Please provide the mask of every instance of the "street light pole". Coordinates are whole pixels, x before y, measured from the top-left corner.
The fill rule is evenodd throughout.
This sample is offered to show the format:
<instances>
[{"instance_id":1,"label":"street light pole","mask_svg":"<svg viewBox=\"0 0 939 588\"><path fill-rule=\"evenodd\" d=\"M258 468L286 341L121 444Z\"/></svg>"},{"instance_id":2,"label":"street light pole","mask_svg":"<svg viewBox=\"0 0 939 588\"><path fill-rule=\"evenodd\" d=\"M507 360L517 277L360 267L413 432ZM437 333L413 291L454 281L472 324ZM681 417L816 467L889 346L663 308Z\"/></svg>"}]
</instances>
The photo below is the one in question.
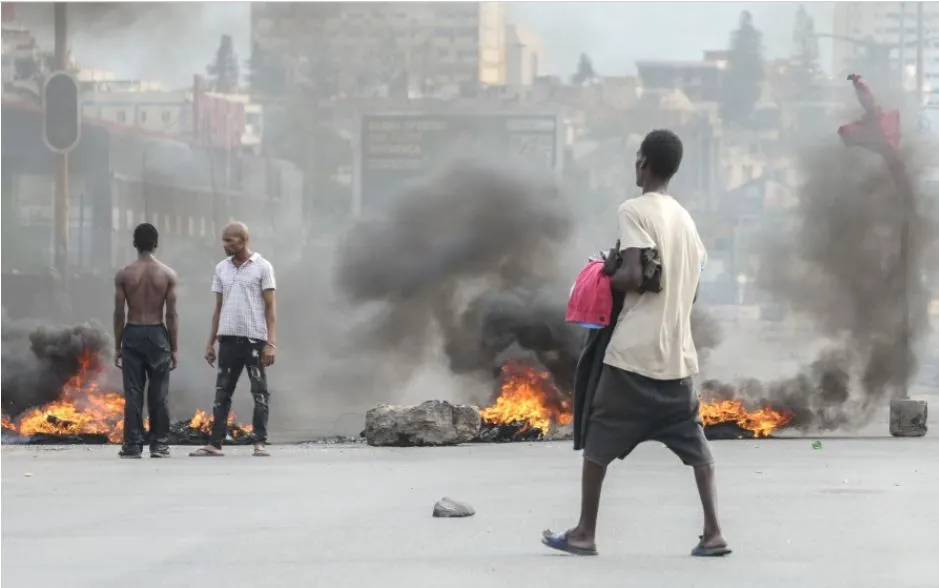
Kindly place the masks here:
<instances>
[{"instance_id":1,"label":"street light pole","mask_svg":"<svg viewBox=\"0 0 939 588\"><path fill-rule=\"evenodd\" d=\"M899 40L898 57L899 65L900 85L901 91L905 92L905 52L906 28L905 24L906 2L900 2L899 5L900 12L899 19Z\"/></svg>"},{"instance_id":2,"label":"street light pole","mask_svg":"<svg viewBox=\"0 0 939 588\"><path fill-rule=\"evenodd\" d=\"M70 226L69 211L69 157L68 152L62 151L55 155L56 160L54 222L54 266L60 278L62 291L67 294L69 290L69 230ZM54 19L54 52L55 62L54 67L56 71L65 71L68 65L67 28L67 5L63 2L56 2L53 7Z\"/></svg>"},{"instance_id":3,"label":"street light pole","mask_svg":"<svg viewBox=\"0 0 939 588\"><path fill-rule=\"evenodd\" d=\"M916 92L917 116L921 115L919 110L923 107L924 89L924 2L917 2L916 17L917 42L916 49Z\"/></svg>"}]
</instances>

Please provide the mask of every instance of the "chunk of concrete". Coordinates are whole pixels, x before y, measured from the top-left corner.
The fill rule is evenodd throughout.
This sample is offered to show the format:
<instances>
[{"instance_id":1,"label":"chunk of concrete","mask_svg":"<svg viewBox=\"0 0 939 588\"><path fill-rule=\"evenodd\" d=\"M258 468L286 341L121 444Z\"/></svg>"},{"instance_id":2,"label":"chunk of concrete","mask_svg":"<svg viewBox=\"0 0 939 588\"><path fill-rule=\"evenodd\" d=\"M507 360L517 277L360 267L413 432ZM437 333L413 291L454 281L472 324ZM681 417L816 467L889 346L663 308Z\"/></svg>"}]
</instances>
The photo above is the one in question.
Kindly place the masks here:
<instances>
[{"instance_id":1,"label":"chunk of concrete","mask_svg":"<svg viewBox=\"0 0 939 588\"><path fill-rule=\"evenodd\" d=\"M478 435L481 422L479 411L476 407L465 405L454 405L444 401L433 400L416 405L405 406L397 405L381 405L369 410L366 415L365 437L368 444L374 446L434 446L455 445L471 441Z\"/></svg>"},{"instance_id":2,"label":"chunk of concrete","mask_svg":"<svg viewBox=\"0 0 939 588\"><path fill-rule=\"evenodd\" d=\"M902 399L895 399L890 401L890 415L889 426L890 434L895 437L921 437L927 434L927 402L922 400Z\"/></svg>"},{"instance_id":3,"label":"chunk of concrete","mask_svg":"<svg viewBox=\"0 0 939 588\"><path fill-rule=\"evenodd\" d=\"M445 497L435 503L433 511L433 517L438 518L459 518L473 516L476 510L471 506L465 503L460 502L447 497Z\"/></svg>"}]
</instances>

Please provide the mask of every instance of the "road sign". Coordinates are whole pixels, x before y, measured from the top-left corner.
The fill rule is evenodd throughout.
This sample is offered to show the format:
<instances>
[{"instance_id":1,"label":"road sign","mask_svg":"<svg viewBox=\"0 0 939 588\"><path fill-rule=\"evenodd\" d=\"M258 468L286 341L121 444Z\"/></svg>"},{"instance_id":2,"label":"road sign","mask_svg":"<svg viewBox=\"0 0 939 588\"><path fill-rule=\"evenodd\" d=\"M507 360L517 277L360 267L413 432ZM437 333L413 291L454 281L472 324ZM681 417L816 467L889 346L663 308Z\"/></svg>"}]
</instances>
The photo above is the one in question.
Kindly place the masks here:
<instances>
[{"instance_id":1,"label":"road sign","mask_svg":"<svg viewBox=\"0 0 939 588\"><path fill-rule=\"evenodd\" d=\"M59 153L66 153L72 150L79 142L81 133L81 114L80 91L78 81L69 73L62 71L55 71L47 78L43 86L43 139L50 150Z\"/></svg>"},{"instance_id":2,"label":"road sign","mask_svg":"<svg viewBox=\"0 0 939 588\"><path fill-rule=\"evenodd\" d=\"M411 181L439 169L439 165L456 154L484 153L502 162L517 158L555 175L561 170L562 150L560 144L560 126L557 114L507 113L383 113L362 115L356 175L356 212L380 209L393 191L401 188Z\"/></svg>"}]
</instances>

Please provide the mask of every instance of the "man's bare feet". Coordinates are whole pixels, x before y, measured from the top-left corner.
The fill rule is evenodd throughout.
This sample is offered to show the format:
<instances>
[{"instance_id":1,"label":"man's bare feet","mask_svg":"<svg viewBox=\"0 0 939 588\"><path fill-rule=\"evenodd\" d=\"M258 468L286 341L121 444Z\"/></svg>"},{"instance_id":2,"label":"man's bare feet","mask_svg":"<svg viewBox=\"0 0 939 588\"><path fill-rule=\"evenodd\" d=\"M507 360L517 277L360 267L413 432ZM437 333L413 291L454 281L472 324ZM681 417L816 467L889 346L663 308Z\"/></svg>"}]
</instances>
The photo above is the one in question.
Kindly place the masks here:
<instances>
[{"instance_id":1,"label":"man's bare feet","mask_svg":"<svg viewBox=\"0 0 939 588\"><path fill-rule=\"evenodd\" d=\"M575 547L587 549L595 549L595 536L586 533L577 527L575 527L566 531L566 536L568 544Z\"/></svg>"},{"instance_id":2,"label":"man's bare feet","mask_svg":"<svg viewBox=\"0 0 939 588\"><path fill-rule=\"evenodd\" d=\"M727 547L727 542L720 533L716 533L709 536L703 535L699 536L699 545L703 547Z\"/></svg>"}]
</instances>

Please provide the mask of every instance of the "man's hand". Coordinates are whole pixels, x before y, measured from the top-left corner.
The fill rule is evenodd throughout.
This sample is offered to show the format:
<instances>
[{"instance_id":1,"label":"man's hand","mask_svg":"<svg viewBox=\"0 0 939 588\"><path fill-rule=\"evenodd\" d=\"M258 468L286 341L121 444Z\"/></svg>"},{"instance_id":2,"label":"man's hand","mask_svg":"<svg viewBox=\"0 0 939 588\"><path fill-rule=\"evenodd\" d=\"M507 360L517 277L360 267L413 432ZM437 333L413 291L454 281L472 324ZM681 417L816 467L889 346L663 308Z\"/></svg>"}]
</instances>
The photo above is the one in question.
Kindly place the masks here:
<instances>
[{"instance_id":1,"label":"man's hand","mask_svg":"<svg viewBox=\"0 0 939 588\"><path fill-rule=\"evenodd\" d=\"M276 348L273 346L268 344L265 347L262 354L261 362L264 367L269 367L275 363Z\"/></svg>"},{"instance_id":2,"label":"man's hand","mask_svg":"<svg viewBox=\"0 0 939 588\"><path fill-rule=\"evenodd\" d=\"M213 345L207 346L204 358L210 366L215 367L216 357L216 353Z\"/></svg>"},{"instance_id":3,"label":"man's hand","mask_svg":"<svg viewBox=\"0 0 939 588\"><path fill-rule=\"evenodd\" d=\"M178 365L178 352L174 350L171 354L170 369L171 371L176 369Z\"/></svg>"},{"instance_id":4,"label":"man's hand","mask_svg":"<svg viewBox=\"0 0 939 588\"><path fill-rule=\"evenodd\" d=\"M118 369L122 369L123 362L122 359L122 350L118 348L115 352L114 360L114 364Z\"/></svg>"}]
</instances>

